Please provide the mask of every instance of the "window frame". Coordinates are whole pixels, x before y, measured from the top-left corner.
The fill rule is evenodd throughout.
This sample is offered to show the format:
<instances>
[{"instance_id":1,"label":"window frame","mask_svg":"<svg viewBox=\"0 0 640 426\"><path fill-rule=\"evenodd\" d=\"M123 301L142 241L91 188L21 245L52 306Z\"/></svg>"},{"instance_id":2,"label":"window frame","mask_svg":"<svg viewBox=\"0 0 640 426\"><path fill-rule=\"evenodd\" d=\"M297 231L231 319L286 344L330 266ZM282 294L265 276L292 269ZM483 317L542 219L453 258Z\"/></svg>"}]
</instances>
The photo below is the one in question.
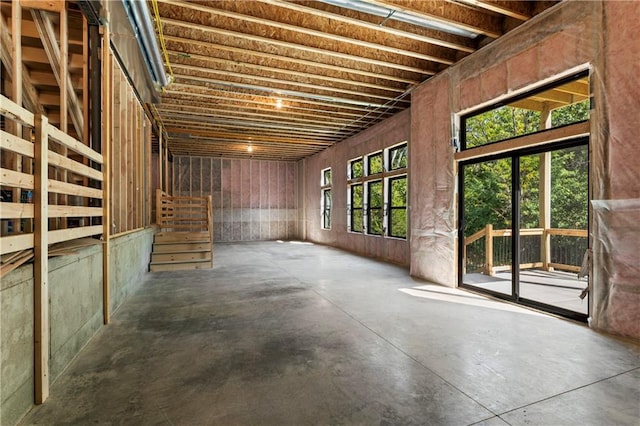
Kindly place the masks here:
<instances>
[{"instance_id":1,"label":"window frame","mask_svg":"<svg viewBox=\"0 0 640 426\"><path fill-rule=\"evenodd\" d=\"M365 234L375 236L381 236L385 235L384 215L385 211L384 190L384 179L370 179L365 184ZM380 205L378 206L372 207L371 198L372 192L370 186L380 184ZM372 232L372 220L376 215L372 214L372 210L379 211L380 227L380 232Z\"/></svg>"},{"instance_id":2,"label":"window frame","mask_svg":"<svg viewBox=\"0 0 640 426\"><path fill-rule=\"evenodd\" d=\"M467 147L467 120L490 111L498 109L518 101L523 100L544 92L586 77L589 79L590 91L593 90L590 73L590 69L583 69L548 83L525 91L517 95L498 101L477 109L458 115L459 125L459 150L462 152L503 143L510 140L538 134L563 127L570 126L580 123L588 122L589 118L585 120L550 128L502 139L471 147ZM589 93L588 101L592 102L592 93ZM590 107L592 110L592 103Z\"/></svg>"},{"instance_id":3,"label":"window frame","mask_svg":"<svg viewBox=\"0 0 640 426\"><path fill-rule=\"evenodd\" d=\"M333 201L332 196L332 181L333 179L331 166L321 170L321 183L320 187L321 191L320 214L320 221L321 229L326 230L330 230L331 228L332 216L331 218ZM326 201L327 193L329 197L329 201L328 206ZM329 179L327 179L327 170L329 173Z\"/></svg>"},{"instance_id":4,"label":"window frame","mask_svg":"<svg viewBox=\"0 0 640 426\"><path fill-rule=\"evenodd\" d=\"M398 176L406 177L408 186L409 162L409 142L405 140L379 150L375 150L367 154L353 158L347 161L347 231L352 233L387 238L402 239L406 241L407 237L388 235L388 214L389 196L388 192L389 180ZM407 157L406 166L390 170L390 152L405 146L407 150ZM381 181L381 206L371 207L371 196L370 185ZM381 224L381 233L371 232L372 226L371 220L377 215L378 210L380 210ZM354 206L354 193L357 188L362 188L363 206ZM363 170L362 176L353 176L353 165L358 162L362 162ZM371 171L371 162L376 157L380 158L380 170ZM362 230L354 230L354 222L356 215L362 219ZM405 208L408 212L408 192L405 201ZM409 222L407 217L407 228Z\"/></svg>"},{"instance_id":5,"label":"window frame","mask_svg":"<svg viewBox=\"0 0 640 426\"><path fill-rule=\"evenodd\" d=\"M349 196L348 205L349 205L348 212L348 223L349 227L348 231L354 233L363 234L365 230L364 213L365 200L364 189L364 184L361 182L357 183L349 184L348 198ZM358 207L354 206L354 188L361 188L362 193L361 198L361 205ZM362 221L362 230L354 230L354 220L357 215L354 214L355 210L360 212L359 216L361 217Z\"/></svg>"},{"instance_id":6,"label":"window frame","mask_svg":"<svg viewBox=\"0 0 640 426\"><path fill-rule=\"evenodd\" d=\"M407 214L408 210L408 191L409 183L408 176L406 173L397 175L387 178L386 194L387 200L387 210L385 216L387 222L386 224L387 236L391 238L404 239L406 240L408 235L408 218ZM405 179L407 191L406 192L403 206L393 206L392 195L393 182L401 179ZM405 210L405 235L394 235L392 226L393 220L393 210Z\"/></svg>"}]
</instances>

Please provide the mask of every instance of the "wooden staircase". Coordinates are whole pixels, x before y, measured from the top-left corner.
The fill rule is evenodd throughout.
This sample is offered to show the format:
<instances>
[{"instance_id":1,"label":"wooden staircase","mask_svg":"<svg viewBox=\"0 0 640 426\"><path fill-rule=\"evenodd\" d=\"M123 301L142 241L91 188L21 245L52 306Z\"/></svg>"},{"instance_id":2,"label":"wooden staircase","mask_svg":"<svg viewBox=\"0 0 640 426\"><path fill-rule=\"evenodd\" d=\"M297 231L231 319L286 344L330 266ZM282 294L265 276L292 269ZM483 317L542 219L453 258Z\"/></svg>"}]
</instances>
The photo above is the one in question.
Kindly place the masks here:
<instances>
[{"instance_id":1,"label":"wooden staircase","mask_svg":"<svg viewBox=\"0 0 640 426\"><path fill-rule=\"evenodd\" d=\"M155 234L150 266L150 271L171 271L193 269L209 269L213 268L212 213L212 204L211 197L172 197L157 189L156 196L156 221L161 231Z\"/></svg>"}]
</instances>

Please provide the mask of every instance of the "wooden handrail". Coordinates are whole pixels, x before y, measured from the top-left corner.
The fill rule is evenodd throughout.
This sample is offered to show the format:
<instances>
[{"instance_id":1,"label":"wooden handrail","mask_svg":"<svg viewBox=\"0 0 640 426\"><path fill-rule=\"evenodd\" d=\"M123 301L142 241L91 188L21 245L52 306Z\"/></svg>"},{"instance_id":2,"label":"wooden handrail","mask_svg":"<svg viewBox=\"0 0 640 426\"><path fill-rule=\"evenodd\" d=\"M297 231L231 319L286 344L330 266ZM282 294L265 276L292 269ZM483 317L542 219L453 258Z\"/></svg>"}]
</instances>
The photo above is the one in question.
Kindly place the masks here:
<instances>
[{"instance_id":1,"label":"wooden handrail","mask_svg":"<svg viewBox=\"0 0 640 426\"><path fill-rule=\"evenodd\" d=\"M464 239L463 263L466 271L467 246L485 237L485 257L484 272L491 276L496 272L511 267L500 265L495 267L493 256L493 239L497 237L510 237L514 235L511 229L504 229L494 230L492 224L487 224L485 227ZM526 228L519 231L520 236L541 236L543 239L543 243L549 243L549 236L554 235L558 236L579 237L584 238L588 237L588 231L579 229L543 228ZM554 268L571 271L577 271L581 267L574 265L569 265L557 263L546 263L542 261L540 262L529 263L520 265L521 268L532 268L537 267L550 268Z\"/></svg>"},{"instance_id":2,"label":"wooden handrail","mask_svg":"<svg viewBox=\"0 0 640 426\"><path fill-rule=\"evenodd\" d=\"M212 197L172 196L158 188L156 191L156 222L161 230L190 230L196 232L207 232L212 236L213 223L212 214Z\"/></svg>"}]
</instances>

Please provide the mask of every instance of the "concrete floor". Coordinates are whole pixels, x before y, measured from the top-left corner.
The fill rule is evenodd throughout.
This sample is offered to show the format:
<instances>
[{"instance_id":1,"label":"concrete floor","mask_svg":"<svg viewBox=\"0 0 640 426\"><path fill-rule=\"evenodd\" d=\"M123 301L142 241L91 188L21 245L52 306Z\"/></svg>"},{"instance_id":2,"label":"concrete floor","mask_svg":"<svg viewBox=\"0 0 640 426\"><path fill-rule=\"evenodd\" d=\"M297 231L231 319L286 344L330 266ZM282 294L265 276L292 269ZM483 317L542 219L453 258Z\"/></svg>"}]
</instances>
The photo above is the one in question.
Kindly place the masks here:
<instances>
[{"instance_id":1,"label":"concrete floor","mask_svg":"<svg viewBox=\"0 0 640 426\"><path fill-rule=\"evenodd\" d=\"M588 300L580 298L580 294L587 285L587 279L578 279L576 273L557 271L550 272L539 270L520 270L520 297L588 315ZM508 295L512 295L512 277L511 272L500 272L490 277L483 274L466 274L463 278L464 283L480 288Z\"/></svg>"},{"instance_id":2,"label":"concrete floor","mask_svg":"<svg viewBox=\"0 0 640 426\"><path fill-rule=\"evenodd\" d=\"M22 424L251 425L358 424L410 425L415 424L639 425L640 413L640 351L638 345L601 335L584 326L469 293L412 280L404 269L317 245L268 242L215 245L214 270L149 274L142 286L113 317L113 324L103 328L52 387L51 398L26 416Z\"/></svg>"}]
</instances>

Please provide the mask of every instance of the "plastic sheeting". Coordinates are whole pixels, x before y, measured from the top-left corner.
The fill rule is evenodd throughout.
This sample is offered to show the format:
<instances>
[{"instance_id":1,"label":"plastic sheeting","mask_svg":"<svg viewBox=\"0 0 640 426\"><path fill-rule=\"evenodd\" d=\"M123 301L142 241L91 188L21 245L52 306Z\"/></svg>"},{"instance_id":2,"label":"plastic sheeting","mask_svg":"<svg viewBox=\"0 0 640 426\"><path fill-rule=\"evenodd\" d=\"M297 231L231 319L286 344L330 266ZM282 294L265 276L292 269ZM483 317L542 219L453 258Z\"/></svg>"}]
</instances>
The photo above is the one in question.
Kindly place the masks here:
<instances>
[{"instance_id":1,"label":"plastic sheeting","mask_svg":"<svg viewBox=\"0 0 640 426\"><path fill-rule=\"evenodd\" d=\"M593 308L592 313L592 325L600 329L612 330L620 334L631 336L640 336L640 231L640 199L626 199L622 200L592 200L594 222L593 243L593 270L591 287Z\"/></svg>"}]
</instances>

